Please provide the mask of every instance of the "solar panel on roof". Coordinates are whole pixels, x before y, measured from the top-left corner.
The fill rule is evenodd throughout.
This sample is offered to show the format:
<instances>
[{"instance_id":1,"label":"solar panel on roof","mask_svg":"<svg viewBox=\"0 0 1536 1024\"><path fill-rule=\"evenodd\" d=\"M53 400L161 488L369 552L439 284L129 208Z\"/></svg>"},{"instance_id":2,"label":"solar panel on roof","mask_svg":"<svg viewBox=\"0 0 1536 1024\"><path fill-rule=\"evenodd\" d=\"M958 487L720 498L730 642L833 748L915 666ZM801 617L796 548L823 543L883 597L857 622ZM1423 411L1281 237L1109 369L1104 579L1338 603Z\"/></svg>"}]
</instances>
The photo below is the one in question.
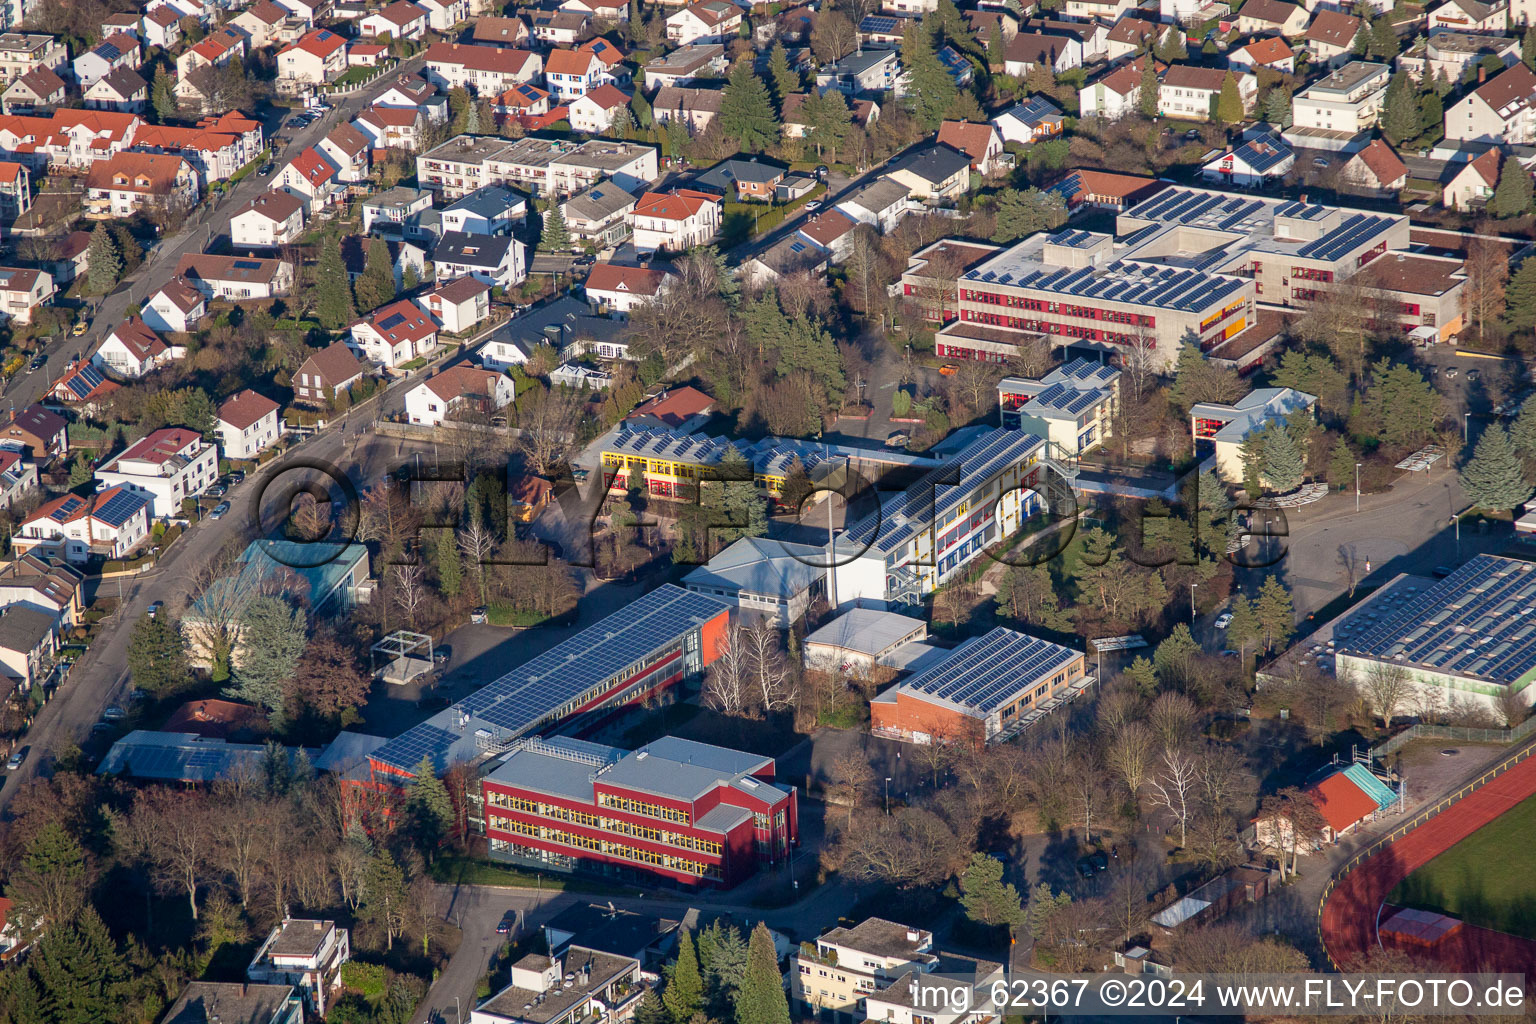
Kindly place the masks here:
<instances>
[{"instance_id":1,"label":"solar panel on roof","mask_svg":"<svg viewBox=\"0 0 1536 1024\"><path fill-rule=\"evenodd\" d=\"M127 520L144 502L138 496L126 491L120 491L107 500L95 513L97 517L111 523L118 524Z\"/></svg>"},{"instance_id":2,"label":"solar panel on roof","mask_svg":"<svg viewBox=\"0 0 1536 1024\"><path fill-rule=\"evenodd\" d=\"M238 259L234 261L233 266L238 269L249 270L259 269L261 265L260 261L248 260L242 260Z\"/></svg>"},{"instance_id":3,"label":"solar panel on roof","mask_svg":"<svg viewBox=\"0 0 1536 1024\"><path fill-rule=\"evenodd\" d=\"M402 314L396 313L389 316L379 323L379 328L383 330L390 330L406 322L406 317Z\"/></svg>"}]
</instances>

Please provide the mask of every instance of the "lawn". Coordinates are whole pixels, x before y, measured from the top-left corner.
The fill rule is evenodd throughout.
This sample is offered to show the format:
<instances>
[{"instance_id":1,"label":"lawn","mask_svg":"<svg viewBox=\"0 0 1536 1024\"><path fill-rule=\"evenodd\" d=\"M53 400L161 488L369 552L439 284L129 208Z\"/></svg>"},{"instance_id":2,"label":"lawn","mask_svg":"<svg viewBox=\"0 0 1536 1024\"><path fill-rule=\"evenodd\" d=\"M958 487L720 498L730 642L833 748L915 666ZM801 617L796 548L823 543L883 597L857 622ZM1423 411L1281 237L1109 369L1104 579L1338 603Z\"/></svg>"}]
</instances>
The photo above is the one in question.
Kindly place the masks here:
<instances>
[{"instance_id":1,"label":"lawn","mask_svg":"<svg viewBox=\"0 0 1536 1024\"><path fill-rule=\"evenodd\" d=\"M606 895L632 895L637 891L633 888L612 884L596 879L535 871L468 857L440 856L429 867L428 874L439 883L542 889Z\"/></svg>"},{"instance_id":2,"label":"lawn","mask_svg":"<svg viewBox=\"0 0 1536 1024\"><path fill-rule=\"evenodd\" d=\"M1450 914L1474 925L1536 939L1536 848L1530 840L1536 833L1536 796L1527 799L1411 874L1390 893L1389 902Z\"/></svg>"}]
</instances>

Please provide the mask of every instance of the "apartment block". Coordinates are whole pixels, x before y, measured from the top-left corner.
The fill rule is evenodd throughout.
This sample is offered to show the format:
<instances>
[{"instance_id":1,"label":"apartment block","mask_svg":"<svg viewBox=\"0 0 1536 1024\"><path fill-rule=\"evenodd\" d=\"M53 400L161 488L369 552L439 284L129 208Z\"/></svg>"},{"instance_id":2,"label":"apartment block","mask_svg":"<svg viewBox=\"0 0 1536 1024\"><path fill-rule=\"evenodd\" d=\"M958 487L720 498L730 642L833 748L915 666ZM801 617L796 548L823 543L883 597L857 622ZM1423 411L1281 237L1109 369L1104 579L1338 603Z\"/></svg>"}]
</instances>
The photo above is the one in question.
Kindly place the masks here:
<instances>
[{"instance_id":1,"label":"apartment block","mask_svg":"<svg viewBox=\"0 0 1536 1024\"><path fill-rule=\"evenodd\" d=\"M1017 377L1006 377L998 384L1001 424L1004 428L1024 430L1045 438L1057 453L1075 457L1100 445L1113 434L1113 423L1119 407L1119 371L1103 363L1079 358L1055 369L1037 380Z\"/></svg>"},{"instance_id":2,"label":"apartment block","mask_svg":"<svg viewBox=\"0 0 1536 1024\"><path fill-rule=\"evenodd\" d=\"M932 931L880 918L869 918L853 927L836 927L816 938L813 951L807 942L791 960L788 972L790 998L799 1002L805 1013L840 1024L854 1024L865 1019L862 1003L866 996L889 984L900 973L913 968L924 972L932 970L940 960L933 952Z\"/></svg>"}]
</instances>

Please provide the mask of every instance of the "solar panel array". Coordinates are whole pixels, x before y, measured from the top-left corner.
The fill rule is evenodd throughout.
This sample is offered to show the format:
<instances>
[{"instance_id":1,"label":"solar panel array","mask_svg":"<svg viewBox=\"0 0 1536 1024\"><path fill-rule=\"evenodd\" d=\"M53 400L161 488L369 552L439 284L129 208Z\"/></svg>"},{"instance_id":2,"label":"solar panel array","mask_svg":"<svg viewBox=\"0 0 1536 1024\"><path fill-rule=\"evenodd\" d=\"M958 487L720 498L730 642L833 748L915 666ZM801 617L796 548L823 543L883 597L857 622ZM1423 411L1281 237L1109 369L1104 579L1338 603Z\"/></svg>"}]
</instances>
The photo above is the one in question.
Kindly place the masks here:
<instances>
[{"instance_id":1,"label":"solar panel array","mask_svg":"<svg viewBox=\"0 0 1536 1024\"><path fill-rule=\"evenodd\" d=\"M901 685L901 691L920 693L986 714L1012 703L1046 677L1053 675L1082 655L1072 649L999 626L981 637L966 641L945 660Z\"/></svg>"},{"instance_id":2,"label":"solar panel array","mask_svg":"<svg viewBox=\"0 0 1536 1024\"><path fill-rule=\"evenodd\" d=\"M95 517L112 524L119 525L127 520L146 504L145 498L125 489L121 489L93 512Z\"/></svg>"},{"instance_id":3,"label":"solar panel array","mask_svg":"<svg viewBox=\"0 0 1536 1024\"><path fill-rule=\"evenodd\" d=\"M988 431L963 449L949 462L925 475L886 506L851 525L844 534L855 547L870 546L887 553L941 519L955 505L1012 465L1021 466L1045 444L1040 437L1026 432L996 428Z\"/></svg>"},{"instance_id":4,"label":"solar panel array","mask_svg":"<svg viewBox=\"0 0 1536 1024\"><path fill-rule=\"evenodd\" d=\"M1354 213L1337 228L1302 246L1296 254L1301 257L1327 261L1338 259L1376 235L1383 232L1394 223L1394 219Z\"/></svg>"},{"instance_id":5,"label":"solar panel array","mask_svg":"<svg viewBox=\"0 0 1536 1024\"><path fill-rule=\"evenodd\" d=\"M1089 381L1107 383L1117 378L1120 372L1107 364L1080 357L1057 368L1047 379L1057 377L1079 381Z\"/></svg>"},{"instance_id":6,"label":"solar panel array","mask_svg":"<svg viewBox=\"0 0 1536 1024\"><path fill-rule=\"evenodd\" d=\"M1040 408L1059 410L1075 416L1108 397L1109 392L1099 389L1081 389L1057 382L1050 385L1029 402L1025 410Z\"/></svg>"},{"instance_id":7,"label":"solar panel array","mask_svg":"<svg viewBox=\"0 0 1536 1024\"><path fill-rule=\"evenodd\" d=\"M384 330L390 330L406 322L406 318L403 314L395 313L387 317L378 324L379 329Z\"/></svg>"},{"instance_id":8,"label":"solar panel array","mask_svg":"<svg viewBox=\"0 0 1536 1024\"><path fill-rule=\"evenodd\" d=\"M1423 667L1441 673L1483 679L1502 684L1512 683L1536 667L1536 564L1483 554L1472 559L1448 577L1424 589L1400 584L1374 599L1333 629L1339 645L1349 654Z\"/></svg>"},{"instance_id":9,"label":"solar panel array","mask_svg":"<svg viewBox=\"0 0 1536 1024\"><path fill-rule=\"evenodd\" d=\"M1242 160L1255 170L1262 172L1276 165L1292 154L1291 148L1266 140L1252 140L1238 149L1234 155L1238 159Z\"/></svg>"},{"instance_id":10,"label":"solar panel array","mask_svg":"<svg viewBox=\"0 0 1536 1024\"><path fill-rule=\"evenodd\" d=\"M883 15L872 14L867 16L860 22L859 31L865 33L889 34L901 32L903 25L907 19Z\"/></svg>"},{"instance_id":11,"label":"solar panel array","mask_svg":"<svg viewBox=\"0 0 1536 1024\"><path fill-rule=\"evenodd\" d=\"M102 371L93 364L86 364L81 367L66 380L64 386L78 400L83 399L95 389L103 384L106 378Z\"/></svg>"},{"instance_id":12,"label":"solar panel array","mask_svg":"<svg viewBox=\"0 0 1536 1024\"><path fill-rule=\"evenodd\" d=\"M75 495L71 495L49 514L49 518L61 523L66 522L80 510L85 504L84 500Z\"/></svg>"},{"instance_id":13,"label":"solar panel array","mask_svg":"<svg viewBox=\"0 0 1536 1024\"><path fill-rule=\"evenodd\" d=\"M1093 232L1068 229L1050 237L1049 241L1053 244L1076 248L1080 248L1097 237Z\"/></svg>"},{"instance_id":14,"label":"solar panel array","mask_svg":"<svg viewBox=\"0 0 1536 1024\"><path fill-rule=\"evenodd\" d=\"M1029 270L1016 280L1012 273L978 269L964 274L966 279L1093 299L1190 311L1203 310L1244 289L1242 280L1184 268L1156 267L1120 260L1101 267L1067 268L1044 267Z\"/></svg>"},{"instance_id":15,"label":"solar panel array","mask_svg":"<svg viewBox=\"0 0 1536 1024\"><path fill-rule=\"evenodd\" d=\"M687 435L661 429L635 430L625 428L620 430L612 444L607 450L642 457L699 465L717 465L729 450L734 449L746 456L748 447L745 443L721 440L700 435Z\"/></svg>"},{"instance_id":16,"label":"solar panel array","mask_svg":"<svg viewBox=\"0 0 1536 1024\"><path fill-rule=\"evenodd\" d=\"M466 715L472 720L467 729L490 726L504 739L516 738L557 716L568 705L582 701L593 689L627 668L677 643L684 635L728 608L716 599L668 584L642 597L585 630L496 679L436 717L448 723ZM446 752L463 738L461 734L424 722L382 746L371 755L374 760L410 771L426 756L442 769Z\"/></svg>"}]
</instances>

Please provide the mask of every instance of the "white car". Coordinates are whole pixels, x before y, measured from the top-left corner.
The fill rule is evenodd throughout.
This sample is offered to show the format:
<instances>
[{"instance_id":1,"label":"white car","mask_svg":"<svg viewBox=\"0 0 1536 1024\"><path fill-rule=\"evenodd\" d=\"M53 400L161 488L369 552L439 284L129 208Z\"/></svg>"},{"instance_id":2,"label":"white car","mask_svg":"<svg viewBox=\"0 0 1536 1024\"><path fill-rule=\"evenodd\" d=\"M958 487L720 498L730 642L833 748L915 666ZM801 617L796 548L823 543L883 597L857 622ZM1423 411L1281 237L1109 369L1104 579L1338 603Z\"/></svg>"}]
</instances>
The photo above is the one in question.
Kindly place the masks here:
<instances>
[{"instance_id":1,"label":"white car","mask_svg":"<svg viewBox=\"0 0 1536 1024\"><path fill-rule=\"evenodd\" d=\"M1215 627L1218 629L1226 629L1230 624L1233 618L1232 612L1223 612L1215 621Z\"/></svg>"}]
</instances>

